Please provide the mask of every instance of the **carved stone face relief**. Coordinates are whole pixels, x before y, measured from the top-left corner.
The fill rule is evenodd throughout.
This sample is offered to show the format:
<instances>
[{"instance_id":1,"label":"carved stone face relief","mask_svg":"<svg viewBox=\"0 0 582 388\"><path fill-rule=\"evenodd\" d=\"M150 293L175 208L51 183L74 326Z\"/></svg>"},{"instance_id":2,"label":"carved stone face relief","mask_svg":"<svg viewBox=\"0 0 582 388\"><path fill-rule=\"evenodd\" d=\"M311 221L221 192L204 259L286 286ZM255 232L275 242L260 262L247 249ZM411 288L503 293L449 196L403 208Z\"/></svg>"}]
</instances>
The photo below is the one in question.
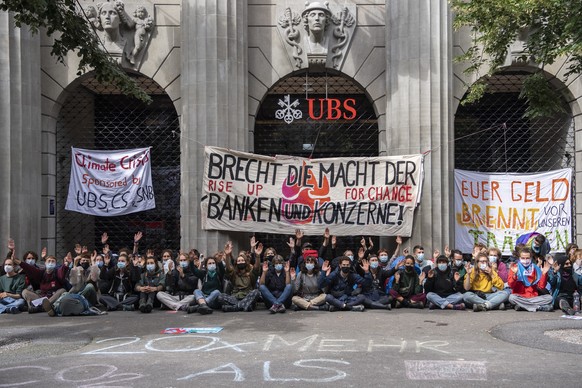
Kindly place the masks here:
<instances>
[{"instance_id":1,"label":"carved stone face relief","mask_svg":"<svg viewBox=\"0 0 582 388\"><path fill-rule=\"evenodd\" d=\"M138 69L141 63L154 26L154 19L144 6L137 6L131 16L125 8L124 2L119 0L110 2L102 3L97 4L96 8L92 6L87 6L83 9L89 22L94 28L105 49L114 58L123 66Z\"/></svg>"},{"instance_id":2,"label":"carved stone face relief","mask_svg":"<svg viewBox=\"0 0 582 388\"><path fill-rule=\"evenodd\" d=\"M283 9L278 21L278 29L283 40L290 59L295 69L305 68L311 66L328 67L336 69L340 69L343 63L356 26L356 5L345 6L334 11L330 7L328 2L305 2L305 8L299 13L294 11L289 7Z\"/></svg>"}]
</instances>

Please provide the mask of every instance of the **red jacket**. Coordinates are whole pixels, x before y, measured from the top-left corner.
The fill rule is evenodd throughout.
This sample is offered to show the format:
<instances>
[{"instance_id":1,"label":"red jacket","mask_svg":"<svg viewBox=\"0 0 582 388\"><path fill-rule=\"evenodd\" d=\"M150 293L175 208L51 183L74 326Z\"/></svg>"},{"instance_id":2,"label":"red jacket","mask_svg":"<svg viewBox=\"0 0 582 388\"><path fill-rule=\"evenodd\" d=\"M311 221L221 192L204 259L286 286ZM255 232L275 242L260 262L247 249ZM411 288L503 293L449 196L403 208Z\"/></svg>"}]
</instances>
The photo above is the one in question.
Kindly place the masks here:
<instances>
[{"instance_id":1,"label":"red jacket","mask_svg":"<svg viewBox=\"0 0 582 388\"><path fill-rule=\"evenodd\" d=\"M541 277L538 283L534 285L527 286L522 282L517 280L517 274L510 270L508 276L508 284L511 289L513 294L516 294L528 298L538 296L538 288L541 289L545 288L547 283L547 273L542 273ZM536 271L533 271L531 275L528 278L530 283L536 280Z\"/></svg>"}]
</instances>

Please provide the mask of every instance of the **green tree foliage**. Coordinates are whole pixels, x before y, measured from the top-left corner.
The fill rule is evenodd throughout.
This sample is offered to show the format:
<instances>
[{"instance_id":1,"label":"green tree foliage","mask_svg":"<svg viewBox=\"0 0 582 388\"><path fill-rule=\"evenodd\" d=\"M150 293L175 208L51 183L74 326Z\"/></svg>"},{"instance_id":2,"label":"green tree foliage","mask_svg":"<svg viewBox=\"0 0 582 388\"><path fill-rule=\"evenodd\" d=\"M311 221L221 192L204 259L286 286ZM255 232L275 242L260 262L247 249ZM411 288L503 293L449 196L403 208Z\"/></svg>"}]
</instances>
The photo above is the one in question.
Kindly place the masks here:
<instances>
[{"instance_id":1,"label":"green tree foliage","mask_svg":"<svg viewBox=\"0 0 582 388\"><path fill-rule=\"evenodd\" d=\"M565 81L570 77L579 75L582 70L582 0L451 0L451 5L455 14L454 27L458 29L465 26L470 28L474 35L473 45L456 60L469 62L466 74L480 74L481 69L488 68L488 75L498 71L505 61L510 46L520 35L526 32L525 51L521 60L525 62L530 60L538 65L538 70L526 79L521 95L530 103L525 115L531 117L550 116L561 111L558 94L549 84L543 72L544 67L564 58L566 62ZM486 76L470 88L466 101L470 103L480 98L485 91Z\"/></svg>"},{"instance_id":2,"label":"green tree foliage","mask_svg":"<svg viewBox=\"0 0 582 388\"><path fill-rule=\"evenodd\" d=\"M63 63L67 55L73 52L80 58L77 75L80 75L94 69L96 79L102 83L115 85L123 93L149 103L151 99L126 73L117 62L104 51L98 38L87 20L77 0L0 0L0 10L12 12L16 26L20 28L29 28L32 33L37 33L44 28L48 36L54 37L51 53L59 61Z\"/></svg>"}]
</instances>

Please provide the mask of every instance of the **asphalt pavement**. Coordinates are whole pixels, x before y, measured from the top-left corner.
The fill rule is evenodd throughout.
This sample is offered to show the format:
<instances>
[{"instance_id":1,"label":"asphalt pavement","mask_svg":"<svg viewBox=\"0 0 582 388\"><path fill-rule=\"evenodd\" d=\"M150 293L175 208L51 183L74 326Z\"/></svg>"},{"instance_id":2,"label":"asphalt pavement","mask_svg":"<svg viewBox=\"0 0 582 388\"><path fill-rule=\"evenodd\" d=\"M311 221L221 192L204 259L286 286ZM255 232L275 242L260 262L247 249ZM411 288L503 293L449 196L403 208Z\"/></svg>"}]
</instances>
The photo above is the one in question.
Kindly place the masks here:
<instances>
[{"instance_id":1,"label":"asphalt pavement","mask_svg":"<svg viewBox=\"0 0 582 388\"><path fill-rule=\"evenodd\" d=\"M113 312L106 315L87 317L50 317L45 314L0 314L0 387L133 387L296 386L315 385L341 387L381 386L416 387L548 387L579 387L582 373L582 320L562 319L561 312L535 313L508 311L479 312L401 309L390 311L340 312L288 312L272 315L263 309L248 313L215 313L211 315L189 314L155 310L150 315L137 312ZM216 333L161 334L166 328L222 329Z\"/></svg>"}]
</instances>

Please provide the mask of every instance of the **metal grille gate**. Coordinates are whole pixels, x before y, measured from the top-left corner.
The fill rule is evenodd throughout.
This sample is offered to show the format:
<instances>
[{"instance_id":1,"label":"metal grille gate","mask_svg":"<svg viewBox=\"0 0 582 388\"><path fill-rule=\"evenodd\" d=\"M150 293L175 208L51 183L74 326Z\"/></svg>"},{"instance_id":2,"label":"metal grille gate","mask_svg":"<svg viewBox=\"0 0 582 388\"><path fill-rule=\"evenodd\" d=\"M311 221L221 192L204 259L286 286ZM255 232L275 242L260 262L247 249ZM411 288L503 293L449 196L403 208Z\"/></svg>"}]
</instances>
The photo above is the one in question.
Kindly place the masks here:
<instances>
[{"instance_id":1,"label":"metal grille gate","mask_svg":"<svg viewBox=\"0 0 582 388\"><path fill-rule=\"evenodd\" d=\"M528 119L523 117L526 107L525 101L518 98L527 72L507 71L492 76L489 80L486 95L477 103L465 106L459 105L455 118L455 167L459 169L488 172L533 173L565 168L575 169L575 159L574 122L568 105L563 98L562 103L565 113L546 118ZM573 231L575 237L575 217L572 217ZM575 179L572 185L572 196L575 192ZM571 202L575 207L575 201ZM575 214L574 208L571 214Z\"/></svg>"},{"instance_id":2,"label":"metal grille gate","mask_svg":"<svg viewBox=\"0 0 582 388\"><path fill-rule=\"evenodd\" d=\"M317 158L330 157L354 157L377 156L379 152L379 138L377 118L372 105L362 88L354 82L340 75L332 75L325 73L305 73L286 78L273 87L265 97L257 114L254 131L254 153L273 156L278 154ZM347 110L345 116L335 119L327 119L334 116L326 102L331 99L342 101L353 99L353 108L356 113L354 119L345 119L351 115ZM286 254L289 249L286 244L289 235L257 234L257 239L267 246L273 247L280 253ZM290 102L298 101L296 109L301 111L301 118L295 118L288 125L284 120L276 118L276 111L282 108L287 94ZM338 254L349 248L354 249L358 247L361 236L338 238ZM306 236L303 242L310 241L317 247L321 245L321 236ZM307 99L313 99L311 117ZM378 238L374 236L375 246L378 249Z\"/></svg>"},{"instance_id":3,"label":"metal grille gate","mask_svg":"<svg viewBox=\"0 0 582 388\"><path fill-rule=\"evenodd\" d=\"M140 247L179 249L180 239L180 159L179 120L172 102L163 89L151 79L142 76L136 78L141 87L152 97L153 102L149 105L122 95L113 87L102 85L92 78L86 79L70 93L61 110L57 121L56 212L56 253L60 258L73 249L76 242L91 247L99 246L102 232L108 232L110 246L114 251L125 246L131 247L134 234L138 231L145 233ZM152 146L152 177L156 201L156 209L123 216L109 217L95 217L64 210L69 184L72 146L83 148L105 150L138 148Z\"/></svg>"}]
</instances>

